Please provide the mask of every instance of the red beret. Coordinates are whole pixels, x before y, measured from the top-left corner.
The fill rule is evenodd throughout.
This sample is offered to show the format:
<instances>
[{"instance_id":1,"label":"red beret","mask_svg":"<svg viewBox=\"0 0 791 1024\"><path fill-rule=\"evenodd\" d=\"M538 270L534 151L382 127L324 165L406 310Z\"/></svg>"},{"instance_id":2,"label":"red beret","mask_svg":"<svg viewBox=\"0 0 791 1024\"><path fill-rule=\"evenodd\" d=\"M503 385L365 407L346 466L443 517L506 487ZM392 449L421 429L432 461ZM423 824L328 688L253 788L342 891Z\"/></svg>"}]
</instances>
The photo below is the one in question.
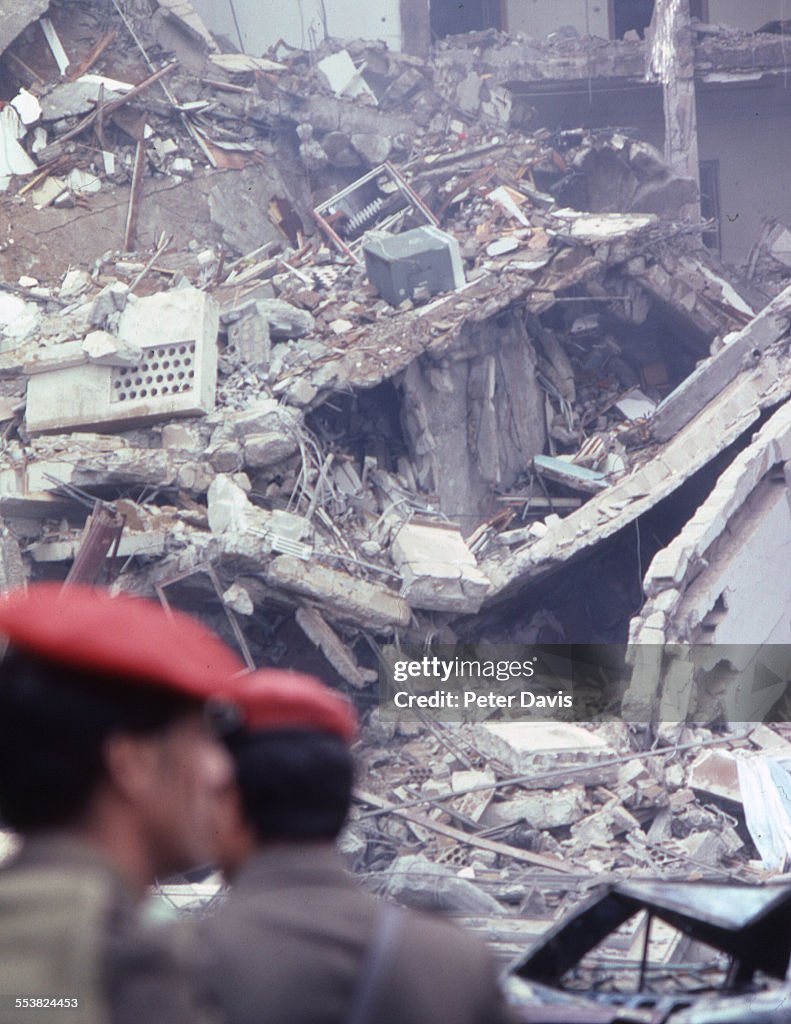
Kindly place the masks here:
<instances>
[{"instance_id":1,"label":"red beret","mask_svg":"<svg viewBox=\"0 0 791 1024\"><path fill-rule=\"evenodd\" d=\"M283 670L265 669L240 678L235 700L244 713L244 727L251 731L295 729L332 733L348 743L356 737L358 726L357 715L352 705L347 699L312 676Z\"/></svg>"},{"instance_id":2,"label":"red beret","mask_svg":"<svg viewBox=\"0 0 791 1024\"><path fill-rule=\"evenodd\" d=\"M151 600L122 595L114 597L105 590L75 584L64 588L61 583L40 583L4 596L0 601L0 634L5 635L14 647L53 663L119 678L124 681L166 689L200 699L231 694L231 678L246 669L241 659L215 635L192 618L178 611L167 611Z\"/></svg>"}]
</instances>

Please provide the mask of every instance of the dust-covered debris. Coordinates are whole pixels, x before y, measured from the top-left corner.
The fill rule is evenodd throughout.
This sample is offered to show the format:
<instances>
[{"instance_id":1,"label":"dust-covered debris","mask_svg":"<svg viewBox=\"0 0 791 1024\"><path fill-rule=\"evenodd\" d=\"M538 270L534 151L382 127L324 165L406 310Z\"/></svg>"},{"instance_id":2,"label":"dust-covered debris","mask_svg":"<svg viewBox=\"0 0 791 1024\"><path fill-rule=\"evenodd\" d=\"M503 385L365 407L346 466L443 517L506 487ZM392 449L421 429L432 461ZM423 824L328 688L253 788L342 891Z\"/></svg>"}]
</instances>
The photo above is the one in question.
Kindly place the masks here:
<instances>
[{"instance_id":1,"label":"dust-covered debris","mask_svg":"<svg viewBox=\"0 0 791 1024\"><path fill-rule=\"evenodd\" d=\"M650 750L641 731L617 724L530 729L389 722L369 709L383 641L627 641L655 642L689 639L691 622L711 632L729 619L724 580L761 536L786 537L788 440L788 297L783 290L767 308L755 284L772 266L777 291L785 280L785 228L768 224L744 282L700 244L694 180L645 141L621 130L534 130L516 84L531 77L643 76L647 49L639 39L614 44L561 36L540 42L489 35L443 43L425 60L362 42L325 41L315 55L296 50L263 56L223 53L187 3L127 2L125 20L89 0L69 5L12 4L0 19L3 112L0 124L0 579L3 589L79 569L118 588L187 606L237 644L249 664L289 664L318 672L354 694L367 715L359 754L366 782L341 849L377 892L451 907L501 939L500 955L511 954L605 875L762 879L777 869L776 848L757 850L744 815L741 778L707 781L705 768L768 755L767 742L791 740L780 725L749 736L693 728L685 720L718 721L731 693L729 667L707 666L699 674L660 664L659 706L643 707L636 688L625 695L659 739ZM629 581L607 570L619 543L637 549ZM716 50L721 61L741 43L698 38L695 61ZM685 503L678 495L708 472L708 498ZM676 500L671 537L647 517ZM753 611L756 642L781 635ZM585 558L601 560L584 588L574 575ZM778 684L767 676L761 692L779 701ZM758 437L745 438L766 411Z\"/></svg>"}]
</instances>

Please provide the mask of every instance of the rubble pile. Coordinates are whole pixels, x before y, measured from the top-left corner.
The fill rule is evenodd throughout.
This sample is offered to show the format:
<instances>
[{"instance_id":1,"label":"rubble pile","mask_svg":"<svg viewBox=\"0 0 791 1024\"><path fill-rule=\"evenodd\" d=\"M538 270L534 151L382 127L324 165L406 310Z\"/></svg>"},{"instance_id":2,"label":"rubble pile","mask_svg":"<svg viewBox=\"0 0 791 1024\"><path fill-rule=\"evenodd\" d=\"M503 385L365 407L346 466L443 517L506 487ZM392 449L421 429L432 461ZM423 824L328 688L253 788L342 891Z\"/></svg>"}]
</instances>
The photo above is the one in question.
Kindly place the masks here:
<instances>
[{"instance_id":1,"label":"rubble pile","mask_svg":"<svg viewBox=\"0 0 791 1024\"><path fill-rule=\"evenodd\" d=\"M265 57L222 53L187 3L86 3L29 7L30 20L20 32L17 5L1 62L8 173L2 176L4 233L0 262L0 409L4 425L0 473L4 585L27 575L94 579L107 570L116 587L188 604L233 638L250 664L277 661L296 643L348 686L363 690L376 675L375 644L390 637L463 636L480 609L506 599L536 573L542 572L679 485L702 462L674 460L667 450L692 393L708 401L723 376L692 373L702 359L737 374L735 337L757 332L749 289L736 288L690 227L667 219L689 196L652 148L622 132L526 132L460 107L440 84L444 48L430 61L388 52L379 44L328 41L313 55L283 48ZM445 245L453 266L451 277L408 281L402 302L386 296L387 273L405 274L403 263L371 269L372 240L412 237L433 239L421 254L431 275ZM494 51L467 46L468 63Z\"/></svg>"},{"instance_id":2,"label":"rubble pile","mask_svg":"<svg viewBox=\"0 0 791 1024\"><path fill-rule=\"evenodd\" d=\"M729 274L699 242L700 227L672 220L690 199L689 182L673 175L653 148L621 131L526 131L530 114L509 84L520 61L552 62L582 76L591 52L564 34L540 43L485 33L441 45L430 62L368 43L327 41L311 55L283 47L264 57L222 52L184 0L58 3L17 0L0 17L0 590L33 578L97 581L189 608L237 645L249 666L283 663L320 673L370 705L381 642L502 638L502 609L526 589L637 523L790 397L787 290L757 315L762 296ZM360 753L365 784L342 846L349 863L378 893L459 913L511 955L593 885L609 875L763 879L783 863L754 847L737 765L742 757L787 754L791 736L783 725L738 735L685 726L651 750L627 726L393 724L369 711ZM755 480L788 457L788 430L769 419L762 448L733 459L739 486L711 487L703 521L645 570L660 544L637 533L637 577L648 580L648 616L632 634L653 644L674 638L669 619ZM397 256L373 274L371 253L406 235L422 241L427 270L413 279ZM509 642L559 639L569 632L549 605L509 632ZM629 40L600 47L643 75L644 46ZM627 619L584 639L624 639L634 604L626 593ZM772 227L764 248L782 264L784 229ZM393 300L396 271L407 281L402 301Z\"/></svg>"},{"instance_id":3,"label":"rubble pile","mask_svg":"<svg viewBox=\"0 0 791 1024\"><path fill-rule=\"evenodd\" d=\"M295 638L309 638L323 669L361 690L376 676L372 639L444 631L448 639L501 588L512 560L551 538L553 528L658 451L649 423L656 407L724 335L748 323L753 311L687 230L657 216L687 196L653 149L620 133L524 133L458 109L438 91L432 63L364 43L325 43L318 53L223 54L187 4L141 2L111 9L91 2L38 9L2 55L6 152L16 161L2 180L6 239L0 257L0 401L5 427L0 472L4 583L22 575L61 576L82 546L94 578L108 567L115 586L188 603L233 637L249 664L278 661ZM365 239L421 227L444 232L458 250L454 281L435 295L418 286L396 306L380 295L366 267ZM100 514L113 516L114 541L98 538Z\"/></svg>"},{"instance_id":4,"label":"rubble pile","mask_svg":"<svg viewBox=\"0 0 791 1024\"><path fill-rule=\"evenodd\" d=\"M634 750L638 739L622 722L585 728L565 723L488 723L457 727L390 725L381 719L372 723L359 752L366 789L357 795L357 809L340 845L347 861L374 891L390 895L409 905L439 908L463 917L467 925L481 931L504 960L519 952L603 880L647 878L760 881L776 876L778 866L758 855L744 816L756 793L741 786L737 764L781 763L791 752L791 732L786 725L760 726L723 736L701 728L677 728L674 743L645 753Z\"/></svg>"}]
</instances>

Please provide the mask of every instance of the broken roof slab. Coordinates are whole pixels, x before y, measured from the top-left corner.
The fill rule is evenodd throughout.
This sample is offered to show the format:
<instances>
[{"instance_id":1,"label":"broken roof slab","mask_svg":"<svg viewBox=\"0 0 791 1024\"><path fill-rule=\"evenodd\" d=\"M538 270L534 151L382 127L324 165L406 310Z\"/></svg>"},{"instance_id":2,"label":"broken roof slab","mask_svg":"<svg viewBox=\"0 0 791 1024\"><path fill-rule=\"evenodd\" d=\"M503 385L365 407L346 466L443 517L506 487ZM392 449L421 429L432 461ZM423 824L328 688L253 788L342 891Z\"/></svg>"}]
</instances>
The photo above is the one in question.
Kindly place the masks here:
<instances>
[{"instance_id":1,"label":"broken roof slab","mask_svg":"<svg viewBox=\"0 0 791 1024\"><path fill-rule=\"evenodd\" d=\"M488 262L482 276L463 287L414 310L394 311L393 315L374 323L361 323L354 329L338 337L326 355L309 361L301 371L291 368L274 384L274 393L288 396L298 378L306 379L316 390L307 404L317 407L336 387L371 388L403 371L417 357L425 353L439 356L453 347L465 323L480 323L495 317L517 302L523 302L528 312L541 314L555 305L556 296L601 274L612 255L610 245L637 247L638 240L650 242L650 235L642 233L657 229L655 218L635 218L627 215L609 214L607 218L607 242L596 245L600 238L580 235L574 248L552 247L541 250L539 260L537 250L517 251Z\"/></svg>"},{"instance_id":2,"label":"broken roof slab","mask_svg":"<svg viewBox=\"0 0 791 1024\"><path fill-rule=\"evenodd\" d=\"M4 0L0 14L0 54L4 51L25 28L46 12L49 6L49 0Z\"/></svg>"},{"instance_id":3,"label":"broken roof slab","mask_svg":"<svg viewBox=\"0 0 791 1024\"><path fill-rule=\"evenodd\" d=\"M685 642L693 639L706 615L710 612L727 581L712 550L726 533L731 534L733 521L750 500L772 469L791 460L791 403L785 402L760 430L753 441L722 474L713 490L678 536L654 557L645 576L644 589L648 599L640 615L631 622L632 642L643 642L643 628L650 617L653 625L657 624L656 612L660 612L666 624L663 628L666 642ZM787 487L771 487L771 506L779 504L779 514L787 521L790 512ZM784 616L785 600L773 600L765 591L760 603L778 619ZM771 586L773 576L785 592L788 586L785 574L768 572L762 576L765 587ZM685 593L693 582L698 599L684 612L681 606ZM778 537L788 537L788 528L779 528ZM753 558L749 546L745 546L744 557ZM729 547L737 549L743 545L735 544L731 535ZM777 482L786 483L778 470Z\"/></svg>"},{"instance_id":4,"label":"broken roof slab","mask_svg":"<svg viewBox=\"0 0 791 1024\"><path fill-rule=\"evenodd\" d=\"M647 74L648 51L644 40L608 40L595 37L575 37L539 40L502 37L495 45L471 48L450 44L437 48L432 61L435 72L435 84L440 94L455 100L459 89L459 103L467 113L492 112L495 108L490 104L484 109L485 85L488 90L500 86L518 93L520 85L543 86L555 83L601 79L630 81L651 87ZM764 73L783 73L787 63L784 37L776 34L724 32L699 38L695 46L695 76L704 81L750 81Z\"/></svg>"},{"instance_id":5,"label":"broken roof slab","mask_svg":"<svg viewBox=\"0 0 791 1024\"><path fill-rule=\"evenodd\" d=\"M758 419L762 410L778 404L791 396L791 373L788 368L788 343L782 338L765 351L757 365L743 372L734 380L722 382L722 391L648 461L564 519L550 527L542 538L505 558L491 557L479 566L493 582L493 590L485 603L492 604L504 599L615 534L675 491L686 481L741 435ZM716 376L718 366L713 358L707 361L710 373Z\"/></svg>"}]
</instances>

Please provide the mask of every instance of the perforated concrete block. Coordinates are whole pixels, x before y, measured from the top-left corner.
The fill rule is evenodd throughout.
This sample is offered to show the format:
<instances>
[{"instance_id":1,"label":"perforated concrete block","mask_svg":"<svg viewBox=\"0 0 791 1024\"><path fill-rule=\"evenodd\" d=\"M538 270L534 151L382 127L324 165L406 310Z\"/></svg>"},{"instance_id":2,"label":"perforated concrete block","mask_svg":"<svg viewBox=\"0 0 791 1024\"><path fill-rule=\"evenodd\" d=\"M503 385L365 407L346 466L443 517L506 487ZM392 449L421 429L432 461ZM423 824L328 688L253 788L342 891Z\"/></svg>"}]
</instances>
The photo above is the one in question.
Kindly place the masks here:
<instances>
[{"instance_id":1,"label":"perforated concrete block","mask_svg":"<svg viewBox=\"0 0 791 1024\"><path fill-rule=\"evenodd\" d=\"M200 290L190 288L161 293L130 302L123 312L119 326L119 339L142 348L143 358L137 366L127 367L88 364L58 367L50 362L41 372L31 371L27 395L26 426L30 433L62 432L69 429L89 429L97 426L127 428L175 416L192 416L209 412L214 408L217 368L217 339L219 312L216 302Z\"/></svg>"}]
</instances>

